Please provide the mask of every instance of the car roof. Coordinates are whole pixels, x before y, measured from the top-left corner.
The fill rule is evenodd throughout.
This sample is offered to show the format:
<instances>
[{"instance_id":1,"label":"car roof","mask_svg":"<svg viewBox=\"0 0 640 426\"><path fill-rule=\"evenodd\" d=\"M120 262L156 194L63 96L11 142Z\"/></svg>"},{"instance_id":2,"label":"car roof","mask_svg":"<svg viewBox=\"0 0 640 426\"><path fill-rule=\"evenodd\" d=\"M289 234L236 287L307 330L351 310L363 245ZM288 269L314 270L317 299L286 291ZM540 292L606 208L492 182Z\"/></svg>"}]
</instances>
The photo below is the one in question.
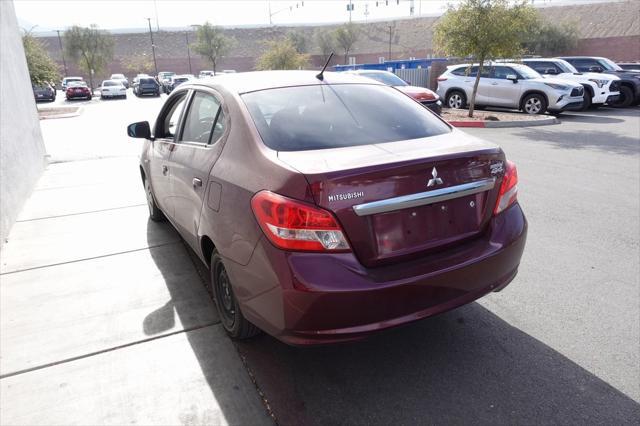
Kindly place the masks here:
<instances>
[{"instance_id":1,"label":"car roof","mask_svg":"<svg viewBox=\"0 0 640 426\"><path fill-rule=\"evenodd\" d=\"M493 62L491 63L485 64L484 67L489 67L498 65L501 66L514 66L518 67L527 66L521 63L509 62ZM453 69L455 68L464 66L465 67L476 66L480 65L478 63L474 63L472 64L469 63L465 64L457 64L446 67L449 69Z\"/></svg>"},{"instance_id":2,"label":"car roof","mask_svg":"<svg viewBox=\"0 0 640 426\"><path fill-rule=\"evenodd\" d=\"M220 85L224 86L227 90L240 94L270 89L297 86L301 86L325 84L343 84L354 83L374 85L385 85L370 79L353 74L341 72L324 72L324 79L322 81L317 78L318 71L298 71L288 70L286 71L259 71L239 73L233 73L217 75L210 79L194 82L193 85L197 85L213 87Z\"/></svg>"},{"instance_id":3,"label":"car roof","mask_svg":"<svg viewBox=\"0 0 640 426\"><path fill-rule=\"evenodd\" d=\"M605 59L604 57L590 56L561 56L560 59Z\"/></svg>"},{"instance_id":4,"label":"car roof","mask_svg":"<svg viewBox=\"0 0 640 426\"><path fill-rule=\"evenodd\" d=\"M81 77L64 77L64 80L83 80L83 78Z\"/></svg>"},{"instance_id":5,"label":"car roof","mask_svg":"<svg viewBox=\"0 0 640 426\"><path fill-rule=\"evenodd\" d=\"M355 74L361 74L365 73L370 74L392 74L391 72L384 70L372 70L361 69L357 70L349 70L344 72Z\"/></svg>"}]
</instances>

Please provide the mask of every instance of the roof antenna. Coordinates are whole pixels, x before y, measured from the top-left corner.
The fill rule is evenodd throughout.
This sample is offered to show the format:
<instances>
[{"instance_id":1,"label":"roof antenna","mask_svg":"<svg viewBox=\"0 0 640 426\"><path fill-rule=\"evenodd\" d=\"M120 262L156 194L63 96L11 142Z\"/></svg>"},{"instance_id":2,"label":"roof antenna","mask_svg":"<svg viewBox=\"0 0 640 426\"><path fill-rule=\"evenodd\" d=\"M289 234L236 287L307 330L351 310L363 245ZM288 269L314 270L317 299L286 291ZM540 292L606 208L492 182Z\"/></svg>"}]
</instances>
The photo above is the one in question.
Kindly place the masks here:
<instances>
[{"instance_id":1,"label":"roof antenna","mask_svg":"<svg viewBox=\"0 0 640 426\"><path fill-rule=\"evenodd\" d=\"M328 58L320 73L316 75L316 78L320 80L321 81L323 81L324 77L323 74L330 62L334 54L332 51Z\"/></svg>"}]
</instances>

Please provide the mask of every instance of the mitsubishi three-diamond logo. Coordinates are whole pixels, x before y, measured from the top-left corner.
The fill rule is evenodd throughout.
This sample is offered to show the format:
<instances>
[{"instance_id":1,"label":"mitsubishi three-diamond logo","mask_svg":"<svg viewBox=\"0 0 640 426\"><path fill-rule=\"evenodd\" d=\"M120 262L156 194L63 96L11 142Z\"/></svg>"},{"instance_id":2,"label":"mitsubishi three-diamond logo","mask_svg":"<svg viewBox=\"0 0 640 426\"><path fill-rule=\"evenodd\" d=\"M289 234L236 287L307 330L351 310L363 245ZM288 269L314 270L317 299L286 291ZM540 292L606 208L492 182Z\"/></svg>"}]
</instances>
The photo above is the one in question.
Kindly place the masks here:
<instances>
[{"instance_id":1,"label":"mitsubishi three-diamond logo","mask_svg":"<svg viewBox=\"0 0 640 426\"><path fill-rule=\"evenodd\" d=\"M438 177L438 173L436 168L434 167L433 166L432 173L431 172L433 179L429 179L427 186L429 187L437 185L443 184L443 180L442 179Z\"/></svg>"}]
</instances>

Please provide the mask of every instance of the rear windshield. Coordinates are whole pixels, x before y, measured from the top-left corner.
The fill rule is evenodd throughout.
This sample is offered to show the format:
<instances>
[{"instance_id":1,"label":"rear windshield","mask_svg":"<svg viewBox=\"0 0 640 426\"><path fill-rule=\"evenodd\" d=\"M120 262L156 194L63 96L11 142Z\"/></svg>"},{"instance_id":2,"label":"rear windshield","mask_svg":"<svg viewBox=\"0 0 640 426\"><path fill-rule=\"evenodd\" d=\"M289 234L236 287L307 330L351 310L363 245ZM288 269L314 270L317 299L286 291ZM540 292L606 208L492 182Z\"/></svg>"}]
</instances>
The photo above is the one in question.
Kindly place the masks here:
<instances>
[{"instance_id":1,"label":"rear windshield","mask_svg":"<svg viewBox=\"0 0 640 426\"><path fill-rule=\"evenodd\" d=\"M120 86L121 84L121 83L114 81L106 81L102 84L106 87L107 86Z\"/></svg>"},{"instance_id":2,"label":"rear windshield","mask_svg":"<svg viewBox=\"0 0 640 426\"><path fill-rule=\"evenodd\" d=\"M140 81L141 84L156 84L156 81L152 78L141 78Z\"/></svg>"},{"instance_id":3,"label":"rear windshield","mask_svg":"<svg viewBox=\"0 0 640 426\"><path fill-rule=\"evenodd\" d=\"M405 86L409 85L406 82L396 75L391 73L360 73L360 75L365 77L370 78L385 84L392 86Z\"/></svg>"},{"instance_id":4,"label":"rear windshield","mask_svg":"<svg viewBox=\"0 0 640 426\"><path fill-rule=\"evenodd\" d=\"M269 148L280 151L296 151L333 148L381 143L422 138L450 132L450 128L422 106L397 90L387 86L356 84L343 85L318 85L272 89L249 93L242 95L263 141Z\"/></svg>"}]
</instances>

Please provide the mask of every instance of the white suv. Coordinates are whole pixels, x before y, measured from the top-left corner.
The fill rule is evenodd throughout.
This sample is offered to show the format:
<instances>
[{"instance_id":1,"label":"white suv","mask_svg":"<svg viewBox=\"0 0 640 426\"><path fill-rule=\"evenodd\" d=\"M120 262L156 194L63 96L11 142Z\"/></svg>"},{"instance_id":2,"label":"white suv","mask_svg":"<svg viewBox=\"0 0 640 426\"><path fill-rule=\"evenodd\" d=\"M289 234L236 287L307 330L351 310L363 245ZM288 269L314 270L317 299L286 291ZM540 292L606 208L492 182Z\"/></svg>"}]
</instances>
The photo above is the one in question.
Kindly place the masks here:
<instances>
[{"instance_id":1,"label":"white suv","mask_svg":"<svg viewBox=\"0 0 640 426\"><path fill-rule=\"evenodd\" d=\"M556 58L552 59L533 58L531 59L523 59L522 62L544 76L549 76L573 81L582 84L585 89L583 108L585 110L591 106L601 106L605 104L611 104L618 100L620 94L619 89L619 77L611 74L593 73L579 73L576 68L568 62L564 60Z\"/></svg>"},{"instance_id":2,"label":"white suv","mask_svg":"<svg viewBox=\"0 0 640 426\"><path fill-rule=\"evenodd\" d=\"M584 90L583 85L566 80L545 78L529 67L521 64L511 63L484 65L476 96L476 105L501 107L521 110L529 114L541 114L547 111L554 113L559 113L566 110L578 110L582 108ZM465 108L471 97L475 80L478 70L478 65L460 64L447 67L446 71L438 78L438 87L437 92L445 101L445 106L452 108Z\"/></svg>"}]
</instances>

